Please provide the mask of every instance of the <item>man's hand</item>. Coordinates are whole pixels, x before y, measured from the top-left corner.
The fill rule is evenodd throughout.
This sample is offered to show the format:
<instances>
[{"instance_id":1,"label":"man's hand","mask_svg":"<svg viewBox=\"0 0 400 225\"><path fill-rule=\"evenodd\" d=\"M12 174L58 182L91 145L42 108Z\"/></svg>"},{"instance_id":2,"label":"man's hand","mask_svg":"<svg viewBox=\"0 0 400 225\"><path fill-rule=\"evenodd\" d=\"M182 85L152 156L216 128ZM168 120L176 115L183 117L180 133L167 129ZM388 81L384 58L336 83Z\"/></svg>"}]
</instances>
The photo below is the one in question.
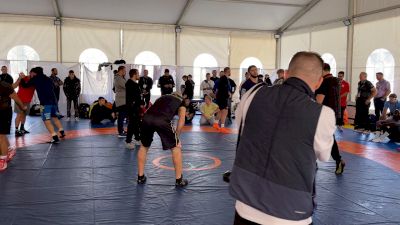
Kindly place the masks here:
<instances>
[{"instance_id":1,"label":"man's hand","mask_svg":"<svg viewBox=\"0 0 400 225\"><path fill-rule=\"evenodd\" d=\"M19 78L21 79L25 77L26 75L22 72L19 73Z\"/></svg>"},{"instance_id":2,"label":"man's hand","mask_svg":"<svg viewBox=\"0 0 400 225\"><path fill-rule=\"evenodd\" d=\"M369 100L368 98L365 102L366 105L370 104L371 102L370 98Z\"/></svg>"}]
</instances>

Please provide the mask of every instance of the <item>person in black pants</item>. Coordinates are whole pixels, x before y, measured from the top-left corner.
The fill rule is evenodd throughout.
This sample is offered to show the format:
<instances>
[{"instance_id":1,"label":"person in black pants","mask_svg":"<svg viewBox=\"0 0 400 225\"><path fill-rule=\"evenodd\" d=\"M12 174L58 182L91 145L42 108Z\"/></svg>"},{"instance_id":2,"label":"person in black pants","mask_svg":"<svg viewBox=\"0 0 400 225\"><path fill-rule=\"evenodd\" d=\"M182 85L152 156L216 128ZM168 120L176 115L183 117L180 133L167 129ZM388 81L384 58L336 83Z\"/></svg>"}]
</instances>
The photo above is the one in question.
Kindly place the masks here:
<instances>
[{"instance_id":1,"label":"person in black pants","mask_svg":"<svg viewBox=\"0 0 400 225\"><path fill-rule=\"evenodd\" d=\"M184 98L188 98L189 100L193 99L194 91L194 87L192 82L190 78L189 77L188 75L187 78L185 82L185 88L183 94ZM191 75L190 76L191 78Z\"/></svg>"},{"instance_id":2,"label":"person in black pants","mask_svg":"<svg viewBox=\"0 0 400 225\"><path fill-rule=\"evenodd\" d=\"M130 79L125 83L126 91L126 103L129 121L126 139L126 147L129 149L134 149L136 145L140 145L140 111L141 107L144 107L144 103L142 99L141 92L139 85L137 82L139 79L139 73L137 69L131 69L129 72ZM132 143L132 138L134 134L135 139L135 143Z\"/></svg>"},{"instance_id":3,"label":"person in black pants","mask_svg":"<svg viewBox=\"0 0 400 225\"><path fill-rule=\"evenodd\" d=\"M330 72L330 65L324 62L323 73L323 81L320 87L315 91L316 97L316 101L319 103L329 107L335 112L336 122L337 124L340 119L341 115L340 88L341 87L340 80L332 75ZM342 174L345 166L345 163L340 154L338 146L334 135L334 142L331 150L331 154L332 158L336 161L336 167L335 174L338 175Z\"/></svg>"},{"instance_id":4,"label":"person in black pants","mask_svg":"<svg viewBox=\"0 0 400 225\"><path fill-rule=\"evenodd\" d=\"M382 112L387 98L391 92L391 90L390 83L386 80L383 78L383 74L382 72L378 72L377 74L376 72L376 79L379 81L376 83L376 87L377 93L374 97L374 102L376 119L379 120L380 117Z\"/></svg>"},{"instance_id":5,"label":"person in black pants","mask_svg":"<svg viewBox=\"0 0 400 225\"><path fill-rule=\"evenodd\" d=\"M63 88L65 95L67 99L67 121L69 121L71 116L71 103L73 102L74 106L75 116L75 120L79 122L79 116L78 103L79 97L81 90L81 85L80 81L75 75L73 70L70 70L69 73L68 77L66 77L64 81Z\"/></svg>"},{"instance_id":6,"label":"person in black pants","mask_svg":"<svg viewBox=\"0 0 400 225\"><path fill-rule=\"evenodd\" d=\"M355 130L360 131L368 130L369 128L369 116L368 118L371 100L376 94L376 90L372 83L371 82L367 80L367 73L365 72L361 72L359 76L360 80L358 84L358 93L356 99L356 104L355 125Z\"/></svg>"},{"instance_id":7,"label":"person in black pants","mask_svg":"<svg viewBox=\"0 0 400 225\"><path fill-rule=\"evenodd\" d=\"M153 85L153 81L152 78L148 77L148 70L144 70L144 74L143 76L139 78L139 85L141 89L144 102L145 102L145 107L148 108L150 102L151 96L151 90Z\"/></svg>"}]
</instances>

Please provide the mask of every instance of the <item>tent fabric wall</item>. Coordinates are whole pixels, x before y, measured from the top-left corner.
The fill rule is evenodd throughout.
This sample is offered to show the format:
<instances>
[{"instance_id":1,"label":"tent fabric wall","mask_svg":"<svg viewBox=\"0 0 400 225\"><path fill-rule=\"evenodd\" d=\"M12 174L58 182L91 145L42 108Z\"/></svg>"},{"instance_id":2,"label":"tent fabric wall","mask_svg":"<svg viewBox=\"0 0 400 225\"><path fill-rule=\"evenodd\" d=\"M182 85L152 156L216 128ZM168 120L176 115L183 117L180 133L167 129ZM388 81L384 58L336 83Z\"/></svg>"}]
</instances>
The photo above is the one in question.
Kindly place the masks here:
<instances>
[{"instance_id":1,"label":"tent fabric wall","mask_svg":"<svg viewBox=\"0 0 400 225\"><path fill-rule=\"evenodd\" d=\"M328 53L332 54L335 58L337 65L337 71L341 70L345 70L346 66L347 38L347 28L341 22L340 26L326 29L322 29L311 32L311 51L314 51L320 54Z\"/></svg>"},{"instance_id":2,"label":"tent fabric wall","mask_svg":"<svg viewBox=\"0 0 400 225\"><path fill-rule=\"evenodd\" d=\"M219 31L203 29L184 28L180 36L180 66L193 66L194 61L197 56L203 53L208 53L215 57L217 61L219 66L228 66L229 60L228 61L229 38L229 33L225 31Z\"/></svg>"},{"instance_id":3,"label":"tent fabric wall","mask_svg":"<svg viewBox=\"0 0 400 225\"><path fill-rule=\"evenodd\" d=\"M62 58L64 62L78 62L80 54L86 49L91 48L96 48L104 52L108 58L110 62L121 58L120 49L120 24L114 23L93 22L76 20L64 20L62 28Z\"/></svg>"},{"instance_id":4,"label":"tent fabric wall","mask_svg":"<svg viewBox=\"0 0 400 225\"><path fill-rule=\"evenodd\" d=\"M0 17L0 30L2 31L2 35L0 37L0 59L7 59L7 54L10 49L18 45L27 45L31 47L38 53L41 60L52 60L57 61L56 42L56 28L53 24L53 20L49 18L42 18Z\"/></svg>"},{"instance_id":5,"label":"tent fabric wall","mask_svg":"<svg viewBox=\"0 0 400 225\"><path fill-rule=\"evenodd\" d=\"M305 33L285 34L282 36L281 59L281 68L288 68L289 63L292 57L296 52L303 51L309 51L310 49L310 33Z\"/></svg>"},{"instance_id":6,"label":"tent fabric wall","mask_svg":"<svg viewBox=\"0 0 400 225\"><path fill-rule=\"evenodd\" d=\"M269 68L275 68L275 64L276 42L272 33L240 32L232 32L230 36L230 46L231 50L230 59L230 66L233 68L239 68L243 60L248 57L254 57L259 59L262 63L264 69Z\"/></svg>"},{"instance_id":7,"label":"tent fabric wall","mask_svg":"<svg viewBox=\"0 0 400 225\"><path fill-rule=\"evenodd\" d=\"M147 25L123 25L123 58L128 62L134 63L134 59L140 52L145 51L151 51L159 56L163 65L175 65L175 31L173 26Z\"/></svg>"},{"instance_id":8,"label":"tent fabric wall","mask_svg":"<svg viewBox=\"0 0 400 225\"><path fill-rule=\"evenodd\" d=\"M352 71L353 75L352 96L355 96L356 92L359 73L366 70L366 65L368 57L374 50L381 48L387 49L393 56L395 60L395 72L393 92L399 93L400 89L400 79L399 74L400 66L400 51L399 47L400 41L400 10L393 10L391 11L357 19L355 24L354 31L353 65Z\"/></svg>"},{"instance_id":9,"label":"tent fabric wall","mask_svg":"<svg viewBox=\"0 0 400 225\"><path fill-rule=\"evenodd\" d=\"M375 10L377 10L388 7L399 5L399 1L397 0L356 0L356 8L357 14L362 13L369 12Z\"/></svg>"}]
</instances>

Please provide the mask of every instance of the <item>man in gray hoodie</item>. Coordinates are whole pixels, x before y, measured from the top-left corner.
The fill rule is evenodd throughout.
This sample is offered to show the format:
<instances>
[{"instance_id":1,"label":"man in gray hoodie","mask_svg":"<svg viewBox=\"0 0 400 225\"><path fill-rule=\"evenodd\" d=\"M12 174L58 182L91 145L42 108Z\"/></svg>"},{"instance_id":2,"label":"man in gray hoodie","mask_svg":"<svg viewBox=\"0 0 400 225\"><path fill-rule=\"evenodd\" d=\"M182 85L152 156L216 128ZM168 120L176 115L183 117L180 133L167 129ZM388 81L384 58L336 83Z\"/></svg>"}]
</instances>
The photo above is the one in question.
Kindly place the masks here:
<instances>
[{"instance_id":1,"label":"man in gray hoodie","mask_svg":"<svg viewBox=\"0 0 400 225\"><path fill-rule=\"evenodd\" d=\"M126 70L125 66L119 66L116 74L114 78L114 82L115 98L115 102L116 110L118 114L118 119L117 123L118 131L118 137L122 138L126 137L126 132L124 131L124 127L123 125L124 121L127 116L126 103L126 87L125 89L126 79L125 81Z\"/></svg>"}]
</instances>

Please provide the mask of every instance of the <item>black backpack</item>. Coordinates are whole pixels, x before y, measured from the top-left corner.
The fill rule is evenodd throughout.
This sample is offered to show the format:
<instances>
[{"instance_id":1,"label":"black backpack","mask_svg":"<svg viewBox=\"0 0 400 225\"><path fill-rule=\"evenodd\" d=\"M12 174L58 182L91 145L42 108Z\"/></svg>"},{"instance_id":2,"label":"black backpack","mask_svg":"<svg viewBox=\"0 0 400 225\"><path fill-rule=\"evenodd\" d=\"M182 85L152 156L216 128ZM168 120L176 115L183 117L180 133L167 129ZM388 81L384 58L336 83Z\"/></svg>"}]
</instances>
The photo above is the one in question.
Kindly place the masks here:
<instances>
[{"instance_id":1,"label":"black backpack","mask_svg":"<svg viewBox=\"0 0 400 225\"><path fill-rule=\"evenodd\" d=\"M79 113L79 117L84 119L88 119L89 118L90 106L90 105L86 103L82 103L80 104L79 105L78 109Z\"/></svg>"}]
</instances>

